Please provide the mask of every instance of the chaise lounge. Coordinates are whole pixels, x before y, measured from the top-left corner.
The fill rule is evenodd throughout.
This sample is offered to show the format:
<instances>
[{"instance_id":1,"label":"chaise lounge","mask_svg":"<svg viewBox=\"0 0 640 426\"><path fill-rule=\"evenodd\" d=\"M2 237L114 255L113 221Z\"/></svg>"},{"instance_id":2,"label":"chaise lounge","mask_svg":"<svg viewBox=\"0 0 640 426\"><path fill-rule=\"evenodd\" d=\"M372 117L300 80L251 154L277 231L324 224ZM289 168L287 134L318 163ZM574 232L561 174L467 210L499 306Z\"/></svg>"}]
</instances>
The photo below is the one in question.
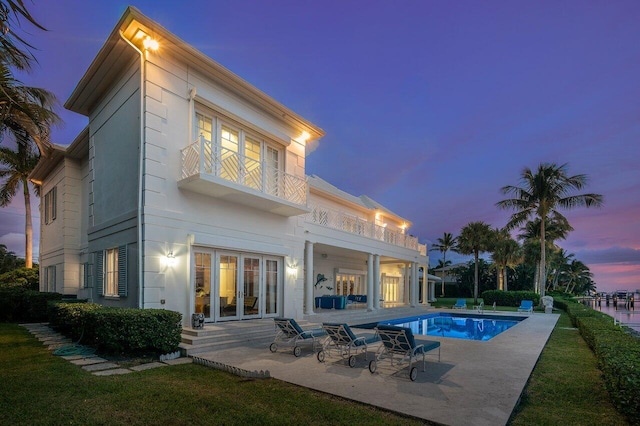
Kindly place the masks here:
<instances>
[{"instance_id":1,"label":"chaise lounge","mask_svg":"<svg viewBox=\"0 0 640 426\"><path fill-rule=\"evenodd\" d=\"M518 312L522 312L533 313L533 301L529 300L522 300L520 305L518 308Z\"/></svg>"},{"instance_id":2,"label":"chaise lounge","mask_svg":"<svg viewBox=\"0 0 640 426\"><path fill-rule=\"evenodd\" d=\"M367 345L378 340L377 335L368 337L366 336L356 336L346 323L323 323L322 327L328 336L324 341L322 349L318 352L317 356L318 362L324 362L326 356L330 356L333 350L336 350L342 357L347 359L348 364L352 369L356 363L356 356L361 353L365 353L365 361L367 358Z\"/></svg>"},{"instance_id":3,"label":"chaise lounge","mask_svg":"<svg viewBox=\"0 0 640 426\"><path fill-rule=\"evenodd\" d=\"M311 344L314 352L315 352L318 338L326 335L326 332L322 329L303 330L293 318L285 318L280 317L274 318L274 322L278 329L273 341L269 347L270 351L274 353L277 352L279 345L284 345L288 347L293 347L293 352L294 356L299 357L301 354L301 349L300 344Z\"/></svg>"},{"instance_id":4,"label":"chaise lounge","mask_svg":"<svg viewBox=\"0 0 640 426\"><path fill-rule=\"evenodd\" d=\"M383 344L380 347L376 353L374 360L370 361L369 366L369 370L372 374L376 371L378 362L385 358L389 358L392 366L394 365L394 356L399 356L399 360L395 361L398 364L408 361L409 377L412 381L416 381L418 370L412 365L418 356L422 355L423 372L426 368L426 363L425 356L427 352L438 349L438 362L440 362L440 341L422 340L417 343L411 329L407 327L403 327L379 324L376 328L377 333Z\"/></svg>"},{"instance_id":5,"label":"chaise lounge","mask_svg":"<svg viewBox=\"0 0 640 426\"><path fill-rule=\"evenodd\" d=\"M457 304L453 305L452 309L467 309L466 300L467 299L457 299L456 303Z\"/></svg>"}]
</instances>

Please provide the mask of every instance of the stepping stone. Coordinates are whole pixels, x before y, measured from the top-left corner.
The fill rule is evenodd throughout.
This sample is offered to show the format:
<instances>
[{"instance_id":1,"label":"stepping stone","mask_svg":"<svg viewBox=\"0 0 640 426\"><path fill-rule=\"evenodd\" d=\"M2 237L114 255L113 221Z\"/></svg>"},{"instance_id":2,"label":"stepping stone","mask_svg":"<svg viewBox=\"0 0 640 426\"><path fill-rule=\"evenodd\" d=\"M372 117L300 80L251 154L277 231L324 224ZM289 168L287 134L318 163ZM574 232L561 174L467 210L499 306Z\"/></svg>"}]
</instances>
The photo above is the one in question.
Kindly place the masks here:
<instances>
[{"instance_id":1,"label":"stepping stone","mask_svg":"<svg viewBox=\"0 0 640 426\"><path fill-rule=\"evenodd\" d=\"M118 375L131 373L133 371L126 369L122 368L118 368L116 369L105 370L94 372L93 371L93 375L100 376Z\"/></svg>"},{"instance_id":2,"label":"stepping stone","mask_svg":"<svg viewBox=\"0 0 640 426\"><path fill-rule=\"evenodd\" d=\"M80 355L71 355L67 356L61 356L61 358L69 361L74 360L75 360L86 358Z\"/></svg>"},{"instance_id":3,"label":"stepping stone","mask_svg":"<svg viewBox=\"0 0 640 426\"><path fill-rule=\"evenodd\" d=\"M86 371L98 371L119 368L119 365L114 363L99 363L97 364L86 365L81 368Z\"/></svg>"},{"instance_id":4,"label":"stepping stone","mask_svg":"<svg viewBox=\"0 0 640 426\"><path fill-rule=\"evenodd\" d=\"M180 357L182 358L178 358L170 360L162 361L166 364L170 365L174 365L189 364L193 362L192 358L188 357Z\"/></svg>"},{"instance_id":5,"label":"stepping stone","mask_svg":"<svg viewBox=\"0 0 640 426\"><path fill-rule=\"evenodd\" d=\"M81 366L102 363L107 362L107 360L99 357L93 357L89 358L86 358L74 360L71 360L71 363Z\"/></svg>"},{"instance_id":6,"label":"stepping stone","mask_svg":"<svg viewBox=\"0 0 640 426\"><path fill-rule=\"evenodd\" d=\"M163 367L168 365L158 362L150 362L152 363L141 364L130 368L131 370L136 371L142 371L159 367Z\"/></svg>"}]
</instances>

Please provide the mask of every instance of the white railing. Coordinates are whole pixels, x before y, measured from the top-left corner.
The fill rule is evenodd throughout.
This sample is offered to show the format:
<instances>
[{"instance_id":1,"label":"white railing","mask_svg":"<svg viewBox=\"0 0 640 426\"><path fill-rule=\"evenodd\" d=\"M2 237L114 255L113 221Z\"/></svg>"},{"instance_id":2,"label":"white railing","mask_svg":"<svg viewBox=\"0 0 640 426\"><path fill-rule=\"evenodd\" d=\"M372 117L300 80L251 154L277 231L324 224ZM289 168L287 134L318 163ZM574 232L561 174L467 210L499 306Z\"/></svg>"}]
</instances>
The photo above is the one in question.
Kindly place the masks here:
<instances>
[{"instance_id":1,"label":"white railing","mask_svg":"<svg viewBox=\"0 0 640 426\"><path fill-rule=\"evenodd\" d=\"M302 178L287 173L267 165L263 162L248 157L215 144L201 137L201 138L185 148L181 150L182 166L182 179L198 174L206 174L227 180L269 195L274 196L292 203L305 206L307 199L307 183L306 178Z\"/></svg>"},{"instance_id":2,"label":"white railing","mask_svg":"<svg viewBox=\"0 0 640 426\"><path fill-rule=\"evenodd\" d=\"M311 210L306 216L306 221L312 223L374 239L387 242L387 243L419 251L421 254L426 255L426 246L418 244L417 238L403 233L399 231L395 231L368 221L357 216L346 212L319 205L309 205Z\"/></svg>"}]
</instances>

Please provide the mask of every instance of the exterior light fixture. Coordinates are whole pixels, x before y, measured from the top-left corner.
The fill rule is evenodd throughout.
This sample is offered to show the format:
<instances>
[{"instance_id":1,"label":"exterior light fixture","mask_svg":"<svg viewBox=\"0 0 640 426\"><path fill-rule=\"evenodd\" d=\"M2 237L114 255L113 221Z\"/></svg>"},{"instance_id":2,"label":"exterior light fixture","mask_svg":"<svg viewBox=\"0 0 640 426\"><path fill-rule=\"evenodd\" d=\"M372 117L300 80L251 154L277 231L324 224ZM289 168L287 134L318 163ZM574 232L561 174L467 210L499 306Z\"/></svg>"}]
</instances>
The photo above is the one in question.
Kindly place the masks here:
<instances>
[{"instance_id":1,"label":"exterior light fixture","mask_svg":"<svg viewBox=\"0 0 640 426\"><path fill-rule=\"evenodd\" d=\"M288 275L292 277L293 279L297 279L298 267L297 261L293 258L287 265L287 271Z\"/></svg>"},{"instance_id":2,"label":"exterior light fixture","mask_svg":"<svg viewBox=\"0 0 640 426\"><path fill-rule=\"evenodd\" d=\"M141 44L144 50L149 50L156 51L159 47L159 42L154 39L143 30L139 28L132 39L136 41ZM140 44L137 45L140 46Z\"/></svg>"},{"instance_id":3,"label":"exterior light fixture","mask_svg":"<svg viewBox=\"0 0 640 426\"><path fill-rule=\"evenodd\" d=\"M166 263L168 267L172 267L175 265L176 261L173 251L169 251L166 256Z\"/></svg>"},{"instance_id":4,"label":"exterior light fixture","mask_svg":"<svg viewBox=\"0 0 640 426\"><path fill-rule=\"evenodd\" d=\"M307 131L303 131L299 137L298 136L297 140L302 143L306 143L310 138L311 136Z\"/></svg>"}]
</instances>

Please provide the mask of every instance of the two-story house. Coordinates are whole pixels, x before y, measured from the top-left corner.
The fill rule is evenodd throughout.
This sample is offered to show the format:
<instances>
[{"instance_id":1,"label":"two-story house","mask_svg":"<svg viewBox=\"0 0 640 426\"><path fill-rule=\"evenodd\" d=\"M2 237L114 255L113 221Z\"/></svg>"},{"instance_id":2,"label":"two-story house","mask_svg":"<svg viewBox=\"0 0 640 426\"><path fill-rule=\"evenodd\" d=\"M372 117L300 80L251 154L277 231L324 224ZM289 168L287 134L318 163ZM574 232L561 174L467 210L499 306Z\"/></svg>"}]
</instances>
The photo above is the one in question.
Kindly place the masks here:
<instances>
[{"instance_id":1,"label":"two-story house","mask_svg":"<svg viewBox=\"0 0 640 426\"><path fill-rule=\"evenodd\" d=\"M420 288L419 268L428 266L426 247L407 232L411 223L365 196L356 197L341 191L317 176L305 176L305 145L324 136L324 131L192 47L134 8L129 6L64 106L88 117L89 124L68 147L55 146L52 155L42 159L30 177L42 185L40 257L41 291L55 291L111 306L171 309L182 313L187 325L192 313L203 313L208 322L284 315L298 318L315 311L315 297L325 294L368 294L367 308L380 309L380 302L417 305L421 294L432 294L434 289Z\"/></svg>"}]
</instances>

